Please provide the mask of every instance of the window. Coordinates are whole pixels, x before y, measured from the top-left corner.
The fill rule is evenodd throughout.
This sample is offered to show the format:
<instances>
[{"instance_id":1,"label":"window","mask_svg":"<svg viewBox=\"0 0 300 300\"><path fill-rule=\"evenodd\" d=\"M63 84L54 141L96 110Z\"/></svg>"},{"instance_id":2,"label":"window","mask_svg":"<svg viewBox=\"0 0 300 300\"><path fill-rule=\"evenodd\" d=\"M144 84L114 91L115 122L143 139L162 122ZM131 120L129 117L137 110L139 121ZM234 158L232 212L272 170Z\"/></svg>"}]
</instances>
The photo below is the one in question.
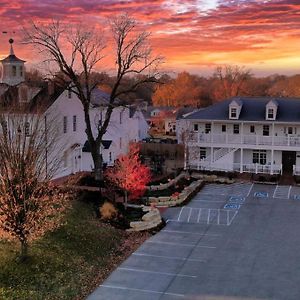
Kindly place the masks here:
<instances>
[{"instance_id":1,"label":"window","mask_svg":"<svg viewBox=\"0 0 300 300\"><path fill-rule=\"evenodd\" d=\"M122 147L122 138L120 137L119 142L119 146L121 150Z\"/></svg>"},{"instance_id":2,"label":"window","mask_svg":"<svg viewBox=\"0 0 300 300\"><path fill-rule=\"evenodd\" d=\"M255 127L256 126L252 125L250 127L250 133L255 133Z\"/></svg>"},{"instance_id":3,"label":"window","mask_svg":"<svg viewBox=\"0 0 300 300\"><path fill-rule=\"evenodd\" d=\"M200 148L200 160L205 159L206 159L206 148Z\"/></svg>"},{"instance_id":4,"label":"window","mask_svg":"<svg viewBox=\"0 0 300 300\"><path fill-rule=\"evenodd\" d=\"M253 153L253 163L257 163L263 165L267 164L266 163L266 150L254 150Z\"/></svg>"},{"instance_id":5,"label":"window","mask_svg":"<svg viewBox=\"0 0 300 300\"><path fill-rule=\"evenodd\" d=\"M205 125L205 133L207 134L211 132L211 125L212 124L208 123L206 124Z\"/></svg>"},{"instance_id":6,"label":"window","mask_svg":"<svg viewBox=\"0 0 300 300\"><path fill-rule=\"evenodd\" d=\"M234 124L233 127L233 133L235 134L239 134L239 124Z\"/></svg>"},{"instance_id":7,"label":"window","mask_svg":"<svg viewBox=\"0 0 300 300\"><path fill-rule=\"evenodd\" d=\"M222 132L226 132L226 125L222 125Z\"/></svg>"},{"instance_id":8,"label":"window","mask_svg":"<svg viewBox=\"0 0 300 300\"><path fill-rule=\"evenodd\" d=\"M112 152L109 152L109 161L112 161Z\"/></svg>"},{"instance_id":9,"label":"window","mask_svg":"<svg viewBox=\"0 0 300 300\"><path fill-rule=\"evenodd\" d=\"M67 133L67 116L64 116L63 119L63 133Z\"/></svg>"},{"instance_id":10,"label":"window","mask_svg":"<svg viewBox=\"0 0 300 300\"><path fill-rule=\"evenodd\" d=\"M16 77L17 73L17 69L16 66L12 66L12 76L15 77Z\"/></svg>"},{"instance_id":11,"label":"window","mask_svg":"<svg viewBox=\"0 0 300 300\"><path fill-rule=\"evenodd\" d=\"M235 108L231 108L230 113L230 117L233 118L237 118L237 109Z\"/></svg>"},{"instance_id":12,"label":"window","mask_svg":"<svg viewBox=\"0 0 300 300\"><path fill-rule=\"evenodd\" d=\"M267 112L267 118L270 119L274 119L274 109L270 109L270 107Z\"/></svg>"},{"instance_id":13,"label":"window","mask_svg":"<svg viewBox=\"0 0 300 300\"><path fill-rule=\"evenodd\" d=\"M120 120L119 121L121 125L122 123L122 110L120 113Z\"/></svg>"},{"instance_id":14,"label":"window","mask_svg":"<svg viewBox=\"0 0 300 300\"><path fill-rule=\"evenodd\" d=\"M77 130L77 117L75 114L73 117L73 132L76 132Z\"/></svg>"},{"instance_id":15,"label":"window","mask_svg":"<svg viewBox=\"0 0 300 300\"><path fill-rule=\"evenodd\" d=\"M31 123L27 122L25 124L25 136L29 136L30 134L30 124Z\"/></svg>"},{"instance_id":16,"label":"window","mask_svg":"<svg viewBox=\"0 0 300 300\"><path fill-rule=\"evenodd\" d=\"M71 99L72 97L72 93L70 89L68 89L68 98Z\"/></svg>"},{"instance_id":17,"label":"window","mask_svg":"<svg viewBox=\"0 0 300 300\"><path fill-rule=\"evenodd\" d=\"M263 136L269 136L269 125L263 125Z\"/></svg>"},{"instance_id":18,"label":"window","mask_svg":"<svg viewBox=\"0 0 300 300\"><path fill-rule=\"evenodd\" d=\"M288 134L293 134L293 127L288 127Z\"/></svg>"},{"instance_id":19,"label":"window","mask_svg":"<svg viewBox=\"0 0 300 300\"><path fill-rule=\"evenodd\" d=\"M194 131L198 131L199 127L198 129L198 124L194 124Z\"/></svg>"},{"instance_id":20,"label":"window","mask_svg":"<svg viewBox=\"0 0 300 300\"><path fill-rule=\"evenodd\" d=\"M22 78L23 76L23 67L21 66L19 67L20 75Z\"/></svg>"}]
</instances>

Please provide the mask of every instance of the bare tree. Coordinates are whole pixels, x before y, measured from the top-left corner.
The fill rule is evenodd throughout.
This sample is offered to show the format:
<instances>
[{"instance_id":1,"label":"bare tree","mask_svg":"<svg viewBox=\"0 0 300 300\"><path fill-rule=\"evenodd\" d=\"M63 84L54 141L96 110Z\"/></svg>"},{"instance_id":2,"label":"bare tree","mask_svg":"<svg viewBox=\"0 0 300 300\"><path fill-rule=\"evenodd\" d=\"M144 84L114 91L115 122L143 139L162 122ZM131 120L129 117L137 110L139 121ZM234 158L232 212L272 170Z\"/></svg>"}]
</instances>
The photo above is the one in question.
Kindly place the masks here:
<instances>
[{"instance_id":1,"label":"bare tree","mask_svg":"<svg viewBox=\"0 0 300 300\"><path fill-rule=\"evenodd\" d=\"M55 122L46 123L44 114L28 114L15 111L12 113L1 113L0 118L0 155L1 159L0 166L0 238L17 239L21 245L21 257L22 261L27 255L28 243L31 240L41 236L47 231L55 229L61 224L63 212L67 206L65 195L52 185L49 180L59 165L57 157L52 155L57 146L57 138L56 129L54 129Z\"/></svg>"},{"instance_id":2,"label":"bare tree","mask_svg":"<svg viewBox=\"0 0 300 300\"><path fill-rule=\"evenodd\" d=\"M43 53L47 61L54 64L59 70L62 75L63 82L70 81L70 89L77 95L83 106L86 128L87 139L90 145L91 153L93 159L96 179L102 179L102 159L99 153L102 140L105 133L108 127L113 110L117 106L124 104L120 102L119 97L132 93L141 85L148 82L156 82L157 69L162 59L160 56L153 56L151 48L149 44L149 33L144 31L140 32L136 31L136 21L127 15L121 15L110 20L110 24L113 47L115 50L114 56L115 66L115 74L108 103L106 109L104 119L98 124L97 133L93 135L92 125L89 112L91 107L93 91L99 83L96 76L92 76L98 63L103 59L106 46L103 35L95 30L88 29L84 26L73 26L69 24L67 28L60 22L53 22L45 26L33 23L30 28L25 30L25 43L33 45ZM122 82L129 76L142 74L146 76L135 76L136 80L132 81L130 85L122 86Z\"/></svg>"},{"instance_id":3,"label":"bare tree","mask_svg":"<svg viewBox=\"0 0 300 300\"><path fill-rule=\"evenodd\" d=\"M213 77L215 78L214 91L214 96L217 100L243 95L248 95L247 87L246 85L247 81L251 78L250 70L245 69L244 67L236 66L224 65L226 66L221 66L217 67L214 73Z\"/></svg>"}]
</instances>

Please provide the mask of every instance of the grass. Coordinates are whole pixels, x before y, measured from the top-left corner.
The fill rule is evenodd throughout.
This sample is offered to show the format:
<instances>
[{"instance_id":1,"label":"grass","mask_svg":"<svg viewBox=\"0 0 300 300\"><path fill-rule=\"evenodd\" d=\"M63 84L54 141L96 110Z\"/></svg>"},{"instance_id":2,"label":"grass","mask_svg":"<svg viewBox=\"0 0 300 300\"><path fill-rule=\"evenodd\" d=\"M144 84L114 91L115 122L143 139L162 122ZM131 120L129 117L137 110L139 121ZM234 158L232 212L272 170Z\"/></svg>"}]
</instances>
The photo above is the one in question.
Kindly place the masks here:
<instances>
[{"instance_id":1,"label":"grass","mask_svg":"<svg viewBox=\"0 0 300 300\"><path fill-rule=\"evenodd\" d=\"M14 243L4 241L0 241L0 299L28 299L32 300L37 299L82 299L102 281L107 275L123 258L123 251L122 247L129 235L123 231L114 228L108 225L103 224L95 218L95 213L92 205L76 201L73 206L67 217L67 223L54 232L48 234L38 241L32 244L30 248L30 257L25 263L20 263L15 260L19 246Z\"/></svg>"}]
</instances>

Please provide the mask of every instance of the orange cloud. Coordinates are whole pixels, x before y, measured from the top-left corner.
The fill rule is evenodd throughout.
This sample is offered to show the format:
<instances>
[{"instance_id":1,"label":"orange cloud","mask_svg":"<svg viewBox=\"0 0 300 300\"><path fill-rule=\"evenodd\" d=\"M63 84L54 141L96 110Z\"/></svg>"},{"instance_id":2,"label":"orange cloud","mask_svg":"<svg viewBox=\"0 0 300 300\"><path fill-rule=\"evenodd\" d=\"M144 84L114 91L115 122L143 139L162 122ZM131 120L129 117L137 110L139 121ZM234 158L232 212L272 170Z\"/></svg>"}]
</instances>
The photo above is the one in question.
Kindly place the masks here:
<instances>
[{"instance_id":1,"label":"orange cloud","mask_svg":"<svg viewBox=\"0 0 300 300\"><path fill-rule=\"evenodd\" d=\"M182 3L172 0L134 0L130 1L112 0L67 1L57 0L31 1L27 0L0 0L0 17L4 25L3 29L11 32L7 35L0 35L0 55L5 55L8 50L7 38L9 34L13 35L12 31L16 32L17 41L21 26L31 19L47 22L53 18L60 18L70 23L82 21L101 29L105 26L105 19L113 15L126 12L136 18L144 28L152 32L152 42L154 50L166 57L166 68L172 70L186 70L199 73L212 71L217 64L237 64L244 65L259 73L297 73L300 66L298 55L300 43L300 4L298 0L274 0L270 1L252 0L245 1L241 0L189 0ZM17 54L28 61L35 60L30 48L25 48L20 45L16 45Z\"/></svg>"}]
</instances>

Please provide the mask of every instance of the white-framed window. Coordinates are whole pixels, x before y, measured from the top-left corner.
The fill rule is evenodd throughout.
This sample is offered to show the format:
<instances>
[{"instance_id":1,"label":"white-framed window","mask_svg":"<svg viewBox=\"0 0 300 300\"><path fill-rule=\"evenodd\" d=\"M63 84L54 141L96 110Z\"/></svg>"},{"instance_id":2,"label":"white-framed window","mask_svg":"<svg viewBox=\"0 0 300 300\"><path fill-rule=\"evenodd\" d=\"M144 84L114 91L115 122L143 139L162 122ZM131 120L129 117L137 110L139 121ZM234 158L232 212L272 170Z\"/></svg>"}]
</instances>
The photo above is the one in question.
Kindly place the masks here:
<instances>
[{"instance_id":1,"label":"white-framed window","mask_svg":"<svg viewBox=\"0 0 300 300\"><path fill-rule=\"evenodd\" d=\"M263 125L263 136L269 136L270 132L270 126L268 125Z\"/></svg>"},{"instance_id":2,"label":"white-framed window","mask_svg":"<svg viewBox=\"0 0 300 300\"><path fill-rule=\"evenodd\" d=\"M254 125L250 125L250 133L255 133L255 126Z\"/></svg>"},{"instance_id":3,"label":"white-framed window","mask_svg":"<svg viewBox=\"0 0 300 300\"><path fill-rule=\"evenodd\" d=\"M198 131L199 129L199 128L198 124L194 124L194 131Z\"/></svg>"},{"instance_id":4,"label":"white-framed window","mask_svg":"<svg viewBox=\"0 0 300 300\"><path fill-rule=\"evenodd\" d=\"M268 108L267 113L267 119L272 119L273 121L274 117L274 109L272 108Z\"/></svg>"},{"instance_id":5,"label":"white-framed window","mask_svg":"<svg viewBox=\"0 0 300 300\"><path fill-rule=\"evenodd\" d=\"M73 132L76 132L77 130L77 116L75 115L73 115Z\"/></svg>"},{"instance_id":6,"label":"white-framed window","mask_svg":"<svg viewBox=\"0 0 300 300\"><path fill-rule=\"evenodd\" d=\"M23 77L23 66L19 66L20 76Z\"/></svg>"},{"instance_id":7,"label":"white-framed window","mask_svg":"<svg viewBox=\"0 0 300 300\"><path fill-rule=\"evenodd\" d=\"M68 98L71 99L72 97L72 93L71 89L68 89Z\"/></svg>"},{"instance_id":8,"label":"white-framed window","mask_svg":"<svg viewBox=\"0 0 300 300\"><path fill-rule=\"evenodd\" d=\"M15 77L17 76L17 67L16 66L12 66L12 76Z\"/></svg>"},{"instance_id":9,"label":"white-framed window","mask_svg":"<svg viewBox=\"0 0 300 300\"><path fill-rule=\"evenodd\" d=\"M68 121L67 116L64 116L63 119L63 133L67 133L68 127Z\"/></svg>"},{"instance_id":10,"label":"white-framed window","mask_svg":"<svg viewBox=\"0 0 300 300\"><path fill-rule=\"evenodd\" d=\"M109 160L111 163L112 159L112 152L109 152Z\"/></svg>"},{"instance_id":11,"label":"white-framed window","mask_svg":"<svg viewBox=\"0 0 300 300\"><path fill-rule=\"evenodd\" d=\"M206 152L206 148L200 147L200 160L205 159L206 159L206 155L207 157Z\"/></svg>"},{"instance_id":12,"label":"white-framed window","mask_svg":"<svg viewBox=\"0 0 300 300\"><path fill-rule=\"evenodd\" d=\"M230 109L230 118L235 119L237 118L237 108L233 107Z\"/></svg>"},{"instance_id":13,"label":"white-framed window","mask_svg":"<svg viewBox=\"0 0 300 300\"><path fill-rule=\"evenodd\" d=\"M25 125L25 136L29 136L30 134L30 122L26 122Z\"/></svg>"},{"instance_id":14,"label":"white-framed window","mask_svg":"<svg viewBox=\"0 0 300 300\"><path fill-rule=\"evenodd\" d=\"M207 134L211 132L211 125L212 124L208 123L206 124L205 125L205 133Z\"/></svg>"},{"instance_id":15,"label":"white-framed window","mask_svg":"<svg viewBox=\"0 0 300 300\"><path fill-rule=\"evenodd\" d=\"M288 127L288 131L287 129L288 134L293 134L293 127Z\"/></svg>"},{"instance_id":16,"label":"white-framed window","mask_svg":"<svg viewBox=\"0 0 300 300\"><path fill-rule=\"evenodd\" d=\"M222 125L222 132L226 132L226 125Z\"/></svg>"},{"instance_id":17,"label":"white-framed window","mask_svg":"<svg viewBox=\"0 0 300 300\"><path fill-rule=\"evenodd\" d=\"M266 150L253 150L253 163L257 163L263 165L267 164L266 163L266 159L267 157L266 158L267 153L266 155Z\"/></svg>"},{"instance_id":18,"label":"white-framed window","mask_svg":"<svg viewBox=\"0 0 300 300\"><path fill-rule=\"evenodd\" d=\"M233 124L233 133L235 134L239 134L240 132L239 124Z\"/></svg>"}]
</instances>

